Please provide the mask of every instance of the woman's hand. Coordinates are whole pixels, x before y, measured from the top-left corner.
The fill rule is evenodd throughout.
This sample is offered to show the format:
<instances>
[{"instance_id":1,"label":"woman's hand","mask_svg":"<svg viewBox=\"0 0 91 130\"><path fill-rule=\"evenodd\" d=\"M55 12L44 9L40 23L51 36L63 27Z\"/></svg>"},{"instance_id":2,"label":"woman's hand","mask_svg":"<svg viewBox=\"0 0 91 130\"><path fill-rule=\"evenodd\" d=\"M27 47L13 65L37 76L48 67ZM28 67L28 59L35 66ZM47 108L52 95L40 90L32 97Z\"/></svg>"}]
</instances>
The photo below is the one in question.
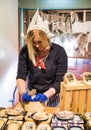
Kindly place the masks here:
<instances>
[{"instance_id":1,"label":"woman's hand","mask_svg":"<svg viewBox=\"0 0 91 130\"><path fill-rule=\"evenodd\" d=\"M55 89L51 87L51 88L47 90L44 94L49 98L56 94L56 93Z\"/></svg>"},{"instance_id":2,"label":"woman's hand","mask_svg":"<svg viewBox=\"0 0 91 130\"><path fill-rule=\"evenodd\" d=\"M48 99L46 95L44 94L38 93L34 99L33 100L35 103L37 101L44 102Z\"/></svg>"},{"instance_id":3,"label":"woman's hand","mask_svg":"<svg viewBox=\"0 0 91 130\"><path fill-rule=\"evenodd\" d=\"M28 93L29 92L26 92L21 95L21 100L22 102L26 102L33 101L31 97Z\"/></svg>"}]
</instances>

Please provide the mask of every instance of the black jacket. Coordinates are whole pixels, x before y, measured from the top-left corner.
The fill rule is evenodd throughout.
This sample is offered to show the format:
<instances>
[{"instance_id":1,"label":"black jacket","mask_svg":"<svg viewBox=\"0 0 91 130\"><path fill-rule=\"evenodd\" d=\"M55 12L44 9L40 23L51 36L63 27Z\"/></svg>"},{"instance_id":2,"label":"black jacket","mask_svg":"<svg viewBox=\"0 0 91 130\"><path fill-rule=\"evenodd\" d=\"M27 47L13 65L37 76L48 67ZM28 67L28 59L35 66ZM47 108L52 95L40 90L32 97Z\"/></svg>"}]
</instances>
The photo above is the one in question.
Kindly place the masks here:
<instances>
[{"instance_id":1,"label":"black jacket","mask_svg":"<svg viewBox=\"0 0 91 130\"><path fill-rule=\"evenodd\" d=\"M65 51L64 48L56 44L52 43L52 46L48 57L45 62L46 68L46 70L39 69L39 68L34 66L32 62L29 58L28 56L28 52L27 45L26 45L22 48L20 52L18 64L17 79L22 78L20 79L26 80L26 79L28 75L28 79L29 83L28 87L31 91L32 88L35 88L37 91L42 93L49 89L51 87L53 87L56 91L56 93L59 93L60 91L60 82L63 81L63 77L64 75L67 71L68 59Z\"/></svg>"}]
</instances>

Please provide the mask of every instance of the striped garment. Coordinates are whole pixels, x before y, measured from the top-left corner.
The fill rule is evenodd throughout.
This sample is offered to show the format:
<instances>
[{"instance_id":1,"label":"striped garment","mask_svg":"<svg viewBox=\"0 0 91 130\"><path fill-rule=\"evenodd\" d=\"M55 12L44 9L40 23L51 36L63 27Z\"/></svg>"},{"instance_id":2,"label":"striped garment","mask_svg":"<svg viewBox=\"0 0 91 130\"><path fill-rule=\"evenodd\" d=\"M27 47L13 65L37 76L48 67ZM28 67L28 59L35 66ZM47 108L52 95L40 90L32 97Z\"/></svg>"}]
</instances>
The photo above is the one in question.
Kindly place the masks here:
<instances>
[{"instance_id":1,"label":"striped garment","mask_svg":"<svg viewBox=\"0 0 91 130\"><path fill-rule=\"evenodd\" d=\"M52 107L59 107L60 101L60 96L61 95L57 94L55 95L50 98L48 99L50 100L48 100L46 105Z\"/></svg>"}]
</instances>

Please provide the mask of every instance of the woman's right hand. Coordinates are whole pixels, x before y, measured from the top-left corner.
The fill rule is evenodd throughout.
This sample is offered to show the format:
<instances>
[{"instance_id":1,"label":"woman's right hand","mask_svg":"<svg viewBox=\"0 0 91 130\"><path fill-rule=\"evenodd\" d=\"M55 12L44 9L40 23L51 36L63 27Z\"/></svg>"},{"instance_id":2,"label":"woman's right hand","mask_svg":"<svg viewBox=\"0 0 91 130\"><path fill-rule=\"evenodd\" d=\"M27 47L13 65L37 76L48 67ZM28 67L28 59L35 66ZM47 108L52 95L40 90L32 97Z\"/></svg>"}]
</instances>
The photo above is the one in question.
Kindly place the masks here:
<instances>
[{"instance_id":1,"label":"woman's right hand","mask_svg":"<svg viewBox=\"0 0 91 130\"><path fill-rule=\"evenodd\" d=\"M21 95L21 100L22 102L26 102L33 101L31 97L28 93L29 92L26 92Z\"/></svg>"},{"instance_id":2,"label":"woman's right hand","mask_svg":"<svg viewBox=\"0 0 91 130\"><path fill-rule=\"evenodd\" d=\"M34 99L33 100L35 103L37 101L44 102L48 99L46 95L41 93L38 93Z\"/></svg>"}]
</instances>

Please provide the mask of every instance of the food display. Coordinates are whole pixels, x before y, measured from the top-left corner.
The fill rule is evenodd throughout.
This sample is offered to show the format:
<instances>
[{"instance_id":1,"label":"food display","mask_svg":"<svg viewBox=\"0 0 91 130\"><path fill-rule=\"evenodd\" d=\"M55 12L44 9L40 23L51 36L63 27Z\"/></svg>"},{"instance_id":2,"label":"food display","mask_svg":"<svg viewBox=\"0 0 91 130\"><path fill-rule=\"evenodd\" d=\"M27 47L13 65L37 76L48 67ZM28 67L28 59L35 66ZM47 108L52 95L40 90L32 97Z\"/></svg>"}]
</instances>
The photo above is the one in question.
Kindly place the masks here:
<instances>
[{"instance_id":1,"label":"food display","mask_svg":"<svg viewBox=\"0 0 91 130\"><path fill-rule=\"evenodd\" d=\"M24 122L20 121L9 120L7 123L6 130L20 130L21 127L23 123Z\"/></svg>"},{"instance_id":2,"label":"food display","mask_svg":"<svg viewBox=\"0 0 91 130\"><path fill-rule=\"evenodd\" d=\"M73 124L73 123L78 124L84 124L84 122L82 118L82 115L78 114L74 114L74 118L72 120L68 120L68 123Z\"/></svg>"},{"instance_id":3,"label":"food display","mask_svg":"<svg viewBox=\"0 0 91 130\"><path fill-rule=\"evenodd\" d=\"M79 113L80 108L78 110L78 112L74 113L74 109L69 109L65 107L65 111L63 107L62 110L58 108L53 109L53 107L48 107L43 104L39 102L33 102L29 101L31 102L23 102L25 103L19 102L20 103L15 106L10 108L1 108L0 111L0 130L22 130L91 130L91 111L89 112L81 113L81 112ZM87 96L89 97L90 95L90 92L87 88L90 90L90 87L84 85L86 84L82 81L91 82L91 73L87 72L83 74L84 80L80 81L79 81L75 78L74 74L70 73L66 73L64 77L64 84L66 84L67 85L63 86L63 89L67 88L67 91L71 90L71 87L69 86L72 86L72 90L70 95L69 93L69 97L73 96L75 98L76 95L77 97L79 93L84 95L86 95L86 99L88 99ZM36 96L36 90L34 89L30 91L29 90L29 95L34 96ZM85 91L86 88L86 94L81 93L80 90L80 88ZM67 98L63 98L63 101L66 101L65 99L67 99L67 100L67 104L69 100ZM76 90L76 92L74 95L74 91ZM73 103L72 106L73 107L76 108L73 106L74 104ZM65 93L64 91L64 95L66 95ZM89 94L89 96L88 96L87 94ZM66 105L64 104L63 104L64 106ZM86 111L86 110L87 109L83 110ZM82 88L84 87L85 89ZM73 101L72 99L71 101ZM63 103L65 102L61 102ZM20 122L21 120L21 124Z\"/></svg>"},{"instance_id":4,"label":"food display","mask_svg":"<svg viewBox=\"0 0 91 130\"><path fill-rule=\"evenodd\" d=\"M0 130L3 130L7 121L7 118L3 119L1 117L0 122Z\"/></svg>"},{"instance_id":5,"label":"food display","mask_svg":"<svg viewBox=\"0 0 91 130\"><path fill-rule=\"evenodd\" d=\"M4 120L0 120L0 129L2 129L4 125Z\"/></svg>"},{"instance_id":6,"label":"food display","mask_svg":"<svg viewBox=\"0 0 91 130\"><path fill-rule=\"evenodd\" d=\"M30 116L34 113L30 112L27 112L24 118L25 121L33 121L32 116Z\"/></svg>"},{"instance_id":7,"label":"food display","mask_svg":"<svg viewBox=\"0 0 91 130\"><path fill-rule=\"evenodd\" d=\"M81 115L75 114L73 112L69 111L62 111L61 113L60 111L58 117L55 115L53 119L52 118L52 123L51 124L52 130L84 130L84 122ZM57 118L59 117L60 117L62 118ZM69 116L70 115L72 116Z\"/></svg>"},{"instance_id":8,"label":"food display","mask_svg":"<svg viewBox=\"0 0 91 130\"><path fill-rule=\"evenodd\" d=\"M47 113L43 112L39 112L41 111L34 113L32 116L32 118L36 121L45 121L49 119L49 115Z\"/></svg>"},{"instance_id":9,"label":"food display","mask_svg":"<svg viewBox=\"0 0 91 130\"><path fill-rule=\"evenodd\" d=\"M53 130L67 130L63 127L61 126L59 127L54 127Z\"/></svg>"},{"instance_id":10,"label":"food display","mask_svg":"<svg viewBox=\"0 0 91 130\"><path fill-rule=\"evenodd\" d=\"M68 129L73 130L85 130L83 129L79 126L72 126Z\"/></svg>"},{"instance_id":11,"label":"food display","mask_svg":"<svg viewBox=\"0 0 91 130\"><path fill-rule=\"evenodd\" d=\"M22 121L24 117L24 115L22 114L18 115L12 115L14 116L10 115L8 118L8 119L13 120Z\"/></svg>"},{"instance_id":12,"label":"food display","mask_svg":"<svg viewBox=\"0 0 91 130\"><path fill-rule=\"evenodd\" d=\"M25 111L33 112L40 111L44 111L44 106L39 102L27 102L29 103L24 103L23 106Z\"/></svg>"},{"instance_id":13,"label":"food display","mask_svg":"<svg viewBox=\"0 0 91 130\"><path fill-rule=\"evenodd\" d=\"M56 115L57 118L61 120L69 120L74 118L74 113L71 111L60 111L62 112L58 112Z\"/></svg>"},{"instance_id":14,"label":"food display","mask_svg":"<svg viewBox=\"0 0 91 130\"><path fill-rule=\"evenodd\" d=\"M21 130L36 130L36 126L34 122L28 121L24 122L24 123Z\"/></svg>"},{"instance_id":15,"label":"food display","mask_svg":"<svg viewBox=\"0 0 91 130\"><path fill-rule=\"evenodd\" d=\"M87 121L86 124L86 128L87 130L91 130L91 119Z\"/></svg>"},{"instance_id":16,"label":"food display","mask_svg":"<svg viewBox=\"0 0 91 130\"><path fill-rule=\"evenodd\" d=\"M84 123L82 119L79 114L74 114L74 112L65 110L63 111L55 111L53 115L53 111L49 112L39 103L37 103L37 104L39 108L36 111L36 102L35 105L33 107L33 111L31 111L32 106L31 102L29 105L30 109L30 111L23 111L23 112L20 110L24 110L19 106L20 107L8 108L4 109L3 113L4 112L7 116L5 119L5 117L0 120L0 130L21 130L19 129L24 130L69 130L67 129L76 130L84 130ZM90 113L91 112L83 114L90 119ZM90 122L91 121L87 122L89 129L90 127ZM6 119L7 121L3 120ZM30 106L31 103L31 107Z\"/></svg>"},{"instance_id":17,"label":"food display","mask_svg":"<svg viewBox=\"0 0 91 130\"><path fill-rule=\"evenodd\" d=\"M84 113L83 117L85 121L91 120L91 112L88 112Z\"/></svg>"},{"instance_id":18,"label":"food display","mask_svg":"<svg viewBox=\"0 0 91 130\"><path fill-rule=\"evenodd\" d=\"M13 130L14 129L15 130L19 130L20 129L20 125L17 123L10 123L7 128L7 130Z\"/></svg>"},{"instance_id":19,"label":"food display","mask_svg":"<svg viewBox=\"0 0 91 130\"><path fill-rule=\"evenodd\" d=\"M0 110L0 118L7 118L9 116L5 113L5 109L3 108L2 108Z\"/></svg>"},{"instance_id":20,"label":"food display","mask_svg":"<svg viewBox=\"0 0 91 130\"><path fill-rule=\"evenodd\" d=\"M38 128L36 129L39 130L51 130L51 128L49 124L39 124Z\"/></svg>"},{"instance_id":21,"label":"food display","mask_svg":"<svg viewBox=\"0 0 91 130\"><path fill-rule=\"evenodd\" d=\"M20 115L22 113L22 109L18 108L13 109L11 108L7 108L6 110L5 108L5 113L8 115L15 115L13 116Z\"/></svg>"},{"instance_id":22,"label":"food display","mask_svg":"<svg viewBox=\"0 0 91 130\"><path fill-rule=\"evenodd\" d=\"M91 112L85 112L83 115L84 123L86 130L91 130Z\"/></svg>"}]
</instances>

